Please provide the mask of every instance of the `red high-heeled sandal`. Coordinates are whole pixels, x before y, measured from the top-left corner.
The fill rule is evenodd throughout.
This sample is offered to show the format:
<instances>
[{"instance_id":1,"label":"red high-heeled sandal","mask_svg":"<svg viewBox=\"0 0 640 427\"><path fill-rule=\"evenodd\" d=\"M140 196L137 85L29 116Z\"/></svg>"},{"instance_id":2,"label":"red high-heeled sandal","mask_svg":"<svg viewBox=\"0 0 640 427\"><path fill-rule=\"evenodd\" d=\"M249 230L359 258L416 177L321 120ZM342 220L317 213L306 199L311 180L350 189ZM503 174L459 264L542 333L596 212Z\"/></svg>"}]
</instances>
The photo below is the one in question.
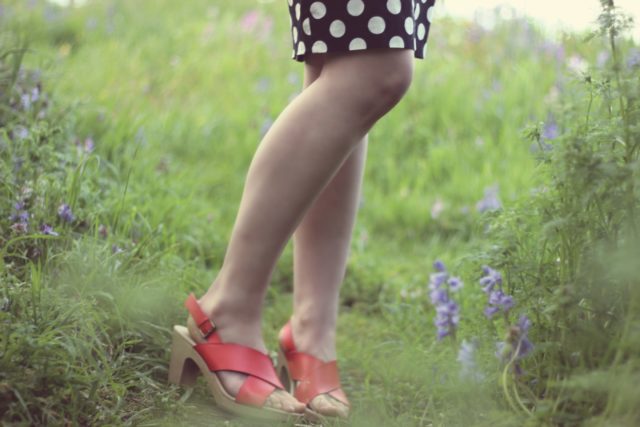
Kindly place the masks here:
<instances>
[{"instance_id":1,"label":"red high-heeled sandal","mask_svg":"<svg viewBox=\"0 0 640 427\"><path fill-rule=\"evenodd\" d=\"M216 404L221 408L237 415L264 420L297 420L304 415L293 413L263 406L269 395L276 389L284 389L276 373L271 359L265 354L255 349L237 344L222 342L216 330L216 326L201 309L194 295L190 294L185 303L187 308L206 342L196 343L191 336L187 328L183 326L174 326L169 373L169 381L179 385L194 386L199 373L204 376ZM233 371L246 374L247 377L235 398L226 391L215 372L219 371Z\"/></svg>"},{"instance_id":2,"label":"red high-heeled sandal","mask_svg":"<svg viewBox=\"0 0 640 427\"><path fill-rule=\"evenodd\" d=\"M321 420L326 417L310 408L309 403L317 396L325 393L350 407L348 399L341 386L336 360L325 362L307 353L297 351L293 338L290 321L284 325L279 334L279 345L277 371L286 389L299 401L306 404L305 415L312 420Z\"/></svg>"}]
</instances>

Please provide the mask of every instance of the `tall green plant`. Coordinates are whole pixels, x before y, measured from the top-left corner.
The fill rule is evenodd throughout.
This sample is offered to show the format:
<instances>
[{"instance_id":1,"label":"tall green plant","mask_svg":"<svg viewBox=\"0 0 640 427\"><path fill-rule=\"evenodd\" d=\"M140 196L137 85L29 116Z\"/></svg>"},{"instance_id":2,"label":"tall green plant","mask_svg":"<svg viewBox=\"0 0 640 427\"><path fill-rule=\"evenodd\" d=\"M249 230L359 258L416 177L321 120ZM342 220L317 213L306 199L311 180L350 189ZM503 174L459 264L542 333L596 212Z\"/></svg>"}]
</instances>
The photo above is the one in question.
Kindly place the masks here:
<instances>
[{"instance_id":1,"label":"tall green plant","mask_svg":"<svg viewBox=\"0 0 640 427\"><path fill-rule=\"evenodd\" d=\"M640 419L640 394L631 387L640 377L640 338L636 332L640 321L640 232L638 226L640 203L640 107L640 69L632 56L638 54L630 42L622 37L633 22L615 6L613 0L603 0L598 28L589 39L607 41L609 60L604 68L591 67L589 72L581 75L581 87L565 98L558 112L561 134L552 141L546 140L538 127L528 134L543 148L539 172L546 177L546 182L533 197L521 201L518 207L502 215L495 225L496 233L502 243L494 254L496 264L505 270L520 301L528 301L533 316L539 352L529 366L532 388L537 396L532 415L546 422L563 425L592 420L614 419L626 426Z\"/></svg>"}]
</instances>

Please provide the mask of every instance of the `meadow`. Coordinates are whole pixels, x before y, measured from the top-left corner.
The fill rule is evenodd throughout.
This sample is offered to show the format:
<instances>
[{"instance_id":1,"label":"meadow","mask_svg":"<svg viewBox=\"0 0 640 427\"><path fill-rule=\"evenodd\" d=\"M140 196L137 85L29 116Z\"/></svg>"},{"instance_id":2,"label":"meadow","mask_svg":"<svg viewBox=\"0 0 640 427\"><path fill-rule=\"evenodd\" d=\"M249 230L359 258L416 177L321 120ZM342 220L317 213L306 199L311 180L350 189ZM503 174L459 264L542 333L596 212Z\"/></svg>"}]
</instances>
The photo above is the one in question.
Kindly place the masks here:
<instances>
[{"instance_id":1,"label":"meadow","mask_svg":"<svg viewBox=\"0 0 640 427\"><path fill-rule=\"evenodd\" d=\"M416 62L413 84L404 100L371 130L363 194L342 293L338 334L339 363L344 387L354 406L350 426L501 426L542 425L634 426L640 424L640 231L638 227L640 203L640 51L624 33L632 25L610 0L602 0L602 13L589 34L566 34L552 41L526 19L500 19L491 31L473 22L438 19L431 28L427 60ZM251 425L216 411L203 384L190 391L166 384L171 327L187 321L183 301L188 292L203 293L220 267L250 161L263 133L302 86L302 66L292 60L285 2L248 1L95 0L76 8L59 7L40 0L10 0L0 5L0 416L3 425ZM268 347L275 349L277 328L290 316L293 259L290 244L279 261L266 301L264 332Z\"/></svg>"}]
</instances>

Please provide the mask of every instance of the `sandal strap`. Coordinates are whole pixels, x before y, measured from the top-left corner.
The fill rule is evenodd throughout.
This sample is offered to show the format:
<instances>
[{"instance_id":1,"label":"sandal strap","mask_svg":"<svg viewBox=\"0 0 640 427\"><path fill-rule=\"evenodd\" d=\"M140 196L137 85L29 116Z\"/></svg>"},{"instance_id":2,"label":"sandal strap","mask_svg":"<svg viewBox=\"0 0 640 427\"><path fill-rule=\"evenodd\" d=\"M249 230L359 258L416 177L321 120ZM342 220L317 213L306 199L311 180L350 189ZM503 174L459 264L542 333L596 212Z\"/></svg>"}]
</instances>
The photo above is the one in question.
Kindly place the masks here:
<instances>
[{"instance_id":1,"label":"sandal strap","mask_svg":"<svg viewBox=\"0 0 640 427\"><path fill-rule=\"evenodd\" d=\"M293 338L292 330L289 322L288 322L282 329L279 335L280 346L285 356L290 375L292 380L297 382L294 392L294 397L303 403L307 404L318 395L326 393L348 406L349 402L341 386L340 379L336 360L325 362L307 353L297 351Z\"/></svg>"},{"instance_id":2,"label":"sandal strap","mask_svg":"<svg viewBox=\"0 0 640 427\"><path fill-rule=\"evenodd\" d=\"M263 407L268 397L277 387L275 387L271 384L258 378L253 376L249 376L242 385L235 398L236 402L247 405L258 407Z\"/></svg>"},{"instance_id":3,"label":"sandal strap","mask_svg":"<svg viewBox=\"0 0 640 427\"><path fill-rule=\"evenodd\" d=\"M303 365L289 364L293 380L297 381L297 385L295 389L294 396L300 401L307 404L314 398L321 394L328 393L333 395L332 392L340 390L336 395L343 396L344 394L341 390L340 380L336 361L323 362L309 355L301 353L297 353L295 359L301 360L301 356L305 356L304 359L315 359L315 363L306 363ZM347 399L337 398L347 404ZM298 368L305 365L305 372ZM296 370L298 375L294 375L292 368Z\"/></svg>"},{"instance_id":4,"label":"sandal strap","mask_svg":"<svg viewBox=\"0 0 640 427\"><path fill-rule=\"evenodd\" d=\"M284 389L275 371L271 357L253 348L233 343L223 343L217 333L215 324L203 311L192 292L185 301L185 305L203 336L206 342L196 343L193 347L205 362L210 371L233 371L248 375L235 398L237 403L258 407L262 407L270 394L276 389Z\"/></svg>"},{"instance_id":5,"label":"sandal strap","mask_svg":"<svg viewBox=\"0 0 640 427\"><path fill-rule=\"evenodd\" d=\"M198 328L203 335L204 339L209 340L210 335L214 333L216 327L212 320L203 312L198 302L193 293L190 293L185 302L185 306L193 318ZM213 341L220 342L219 337L218 339L216 333Z\"/></svg>"},{"instance_id":6,"label":"sandal strap","mask_svg":"<svg viewBox=\"0 0 640 427\"><path fill-rule=\"evenodd\" d=\"M233 371L256 377L273 385L278 388L284 388L279 380L269 356L259 351L249 347L237 344L229 343L199 343L194 346L195 349L203 359L211 371Z\"/></svg>"}]
</instances>

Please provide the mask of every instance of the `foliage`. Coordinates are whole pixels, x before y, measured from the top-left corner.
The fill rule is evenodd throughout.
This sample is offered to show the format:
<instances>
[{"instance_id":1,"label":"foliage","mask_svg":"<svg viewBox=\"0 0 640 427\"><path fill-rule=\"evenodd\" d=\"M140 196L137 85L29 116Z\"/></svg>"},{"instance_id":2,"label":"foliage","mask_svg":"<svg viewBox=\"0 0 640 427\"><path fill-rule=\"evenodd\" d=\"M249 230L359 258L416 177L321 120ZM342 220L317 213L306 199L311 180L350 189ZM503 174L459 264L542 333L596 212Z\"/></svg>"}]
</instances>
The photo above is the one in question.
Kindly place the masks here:
<instances>
[{"instance_id":1,"label":"foliage","mask_svg":"<svg viewBox=\"0 0 640 427\"><path fill-rule=\"evenodd\" d=\"M637 425L639 340L638 231L638 183L640 61L637 48L622 36L631 23L606 1L591 42L566 34L560 43L547 39L527 19L499 20L491 31L477 24L443 20L432 28L428 60L417 63L413 87L405 99L371 133L364 192L342 296L338 343L343 384L354 404L353 425ZM259 138L285 104L300 90L300 67L287 59L288 25L278 2L192 2L97 0L75 10L36 1L9 1L0 6L0 324L0 419L5 423L40 425L208 425L224 418L200 389L182 394L165 383L171 325L185 321L180 301L189 290L203 291L221 262L247 166ZM272 279L265 315L265 339L275 343L275 330L291 314L292 250L288 246ZM457 276L429 287L430 260L442 259ZM439 313L430 304L430 297L439 303ZM432 320L439 321L441 341Z\"/></svg>"},{"instance_id":2,"label":"foliage","mask_svg":"<svg viewBox=\"0 0 640 427\"><path fill-rule=\"evenodd\" d=\"M498 243L491 258L505 271L519 300L527 302L534 319L535 339L542 347L532 362L529 376L537 382L529 388L536 398L528 404L533 410L533 417L540 422L561 425L585 422L635 425L640 419L640 396L631 386L640 373L637 367L640 345L636 331L639 324L640 283L638 263L640 237L638 226L640 202L640 159L640 138L638 98L640 94L640 71L633 59L637 51L624 46L625 41L619 38L630 22L611 2L605 1L599 21L601 27L593 34L604 36L609 46L608 59L602 68L591 67L579 76L580 82L573 83L573 90L561 98L555 108L556 119L561 131L551 140L544 138L541 127L532 128L528 135L541 148L539 172L545 181L530 198L523 199L492 224Z\"/></svg>"}]
</instances>

